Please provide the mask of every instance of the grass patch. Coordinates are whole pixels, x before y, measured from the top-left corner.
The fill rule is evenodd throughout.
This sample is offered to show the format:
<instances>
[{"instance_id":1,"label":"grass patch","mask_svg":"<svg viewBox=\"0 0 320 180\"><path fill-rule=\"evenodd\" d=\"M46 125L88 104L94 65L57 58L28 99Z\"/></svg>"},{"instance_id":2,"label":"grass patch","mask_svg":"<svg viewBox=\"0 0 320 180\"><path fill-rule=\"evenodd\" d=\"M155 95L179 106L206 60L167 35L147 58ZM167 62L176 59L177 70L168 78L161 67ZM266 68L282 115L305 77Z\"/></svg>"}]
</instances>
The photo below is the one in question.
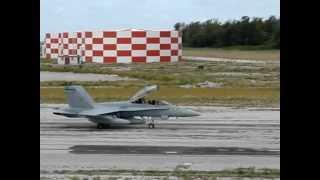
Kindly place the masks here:
<instances>
[{"instance_id":1,"label":"grass patch","mask_svg":"<svg viewBox=\"0 0 320 180\"><path fill-rule=\"evenodd\" d=\"M121 77L126 77L138 79L135 83L144 84L153 84L177 86L187 84L194 84L206 81L221 83L228 87L279 87L280 71L280 66L276 64L255 64L243 63L241 64L229 62L181 62L177 63L163 64L160 63L140 65L135 64L127 65L93 65L73 66L65 66L42 64L41 69L42 71L65 72L84 73L107 74L115 74ZM218 75L218 73L241 73L249 76L245 78L242 76L233 76L225 75L227 76ZM45 86L53 85L58 83L41 83ZM275 81L275 83L265 85L265 81ZM130 69L122 71L116 69L120 67ZM106 85L109 83L101 82L102 85ZM251 84L250 80L255 80L255 82ZM116 84L120 84L123 82L119 82ZM99 83L91 83L96 85Z\"/></svg>"},{"instance_id":2,"label":"grass patch","mask_svg":"<svg viewBox=\"0 0 320 180\"><path fill-rule=\"evenodd\" d=\"M224 58L233 59L240 59L261 60L280 60L280 50L266 50L265 47L227 47L229 48L183 48L183 56L188 56L209 57ZM260 51L255 49L259 48L258 49L260 48ZM261 50L261 48L264 49L265 50Z\"/></svg>"},{"instance_id":3,"label":"grass patch","mask_svg":"<svg viewBox=\"0 0 320 180\"><path fill-rule=\"evenodd\" d=\"M238 106L246 105L279 106L280 92L280 65L277 63L246 63L224 62L208 62L183 61L175 63L155 63L140 65L142 64L111 64L105 65L87 64L80 66L65 66L49 64L39 64L42 71L63 72L85 73L106 74L115 74L121 77L135 78L137 80L119 81L100 81L96 82L82 81L77 81L71 83L74 84L85 86L98 102L105 101L111 101L126 100L145 85L156 84L160 85L160 91L151 95L151 98L163 99L181 105L240 105ZM49 103L61 103L65 102L63 91L62 87L68 83L64 81L52 81L50 82L41 82L41 96L42 102ZM194 85L206 81L223 84L221 88L180 88L181 85Z\"/></svg>"},{"instance_id":4,"label":"grass patch","mask_svg":"<svg viewBox=\"0 0 320 180\"><path fill-rule=\"evenodd\" d=\"M269 45L246 45L232 46L222 47L222 49L227 50L242 50L246 51L259 50L268 50L268 51L272 50L276 50L272 44L267 44Z\"/></svg>"},{"instance_id":5,"label":"grass patch","mask_svg":"<svg viewBox=\"0 0 320 180\"><path fill-rule=\"evenodd\" d=\"M53 62L53 60L45 58L40 58L40 63L47 64L49 64Z\"/></svg>"},{"instance_id":6,"label":"grass patch","mask_svg":"<svg viewBox=\"0 0 320 180\"><path fill-rule=\"evenodd\" d=\"M168 101L176 104L183 105L208 105L212 104L229 105L238 105L257 106L261 105L278 106L280 99L279 89L275 88L218 88L214 89L204 88L192 88L188 89L175 87L171 87L161 86L159 91L152 94L147 98L154 99L160 99ZM134 93L138 91L141 87L137 86L123 87L92 87L88 86L86 88L91 96L98 102L113 101L128 100ZM66 101L64 94L63 87L42 87L40 90L40 96L43 103L65 103Z\"/></svg>"},{"instance_id":7,"label":"grass patch","mask_svg":"<svg viewBox=\"0 0 320 180\"><path fill-rule=\"evenodd\" d=\"M53 174L63 174L68 175L68 174L91 175L99 176L106 175L118 175L120 176L124 174L126 175L141 176L161 176L165 177L172 176L184 178L184 179L189 178L193 179L199 177L202 179L222 177L237 177L260 178L280 178L280 169L257 169L253 167L248 168L240 168L227 170L217 171L206 171L184 170L165 171L149 170L140 171L136 170L76 170L74 171L70 170L54 171Z\"/></svg>"},{"instance_id":8,"label":"grass patch","mask_svg":"<svg viewBox=\"0 0 320 180\"><path fill-rule=\"evenodd\" d=\"M81 180L81 178L77 176L73 176L69 177L69 180Z\"/></svg>"}]
</instances>

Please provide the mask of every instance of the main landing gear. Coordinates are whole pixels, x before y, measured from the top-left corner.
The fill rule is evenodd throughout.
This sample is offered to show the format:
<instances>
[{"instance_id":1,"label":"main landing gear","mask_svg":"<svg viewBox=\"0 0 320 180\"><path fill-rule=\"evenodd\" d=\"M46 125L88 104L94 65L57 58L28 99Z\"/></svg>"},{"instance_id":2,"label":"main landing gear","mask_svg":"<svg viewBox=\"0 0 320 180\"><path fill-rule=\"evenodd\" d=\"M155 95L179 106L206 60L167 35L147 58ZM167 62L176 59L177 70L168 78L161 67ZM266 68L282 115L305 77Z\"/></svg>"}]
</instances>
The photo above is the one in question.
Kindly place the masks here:
<instances>
[{"instance_id":1,"label":"main landing gear","mask_svg":"<svg viewBox=\"0 0 320 180\"><path fill-rule=\"evenodd\" d=\"M110 128L110 126L111 125L107 124L98 123L97 125L97 129L101 129Z\"/></svg>"},{"instance_id":2,"label":"main landing gear","mask_svg":"<svg viewBox=\"0 0 320 180\"><path fill-rule=\"evenodd\" d=\"M154 120L150 117L146 119L146 124L148 128L153 129L155 128L155 124Z\"/></svg>"},{"instance_id":3,"label":"main landing gear","mask_svg":"<svg viewBox=\"0 0 320 180\"><path fill-rule=\"evenodd\" d=\"M152 129L155 128L155 124L153 123L149 123L148 126L148 128Z\"/></svg>"}]
</instances>

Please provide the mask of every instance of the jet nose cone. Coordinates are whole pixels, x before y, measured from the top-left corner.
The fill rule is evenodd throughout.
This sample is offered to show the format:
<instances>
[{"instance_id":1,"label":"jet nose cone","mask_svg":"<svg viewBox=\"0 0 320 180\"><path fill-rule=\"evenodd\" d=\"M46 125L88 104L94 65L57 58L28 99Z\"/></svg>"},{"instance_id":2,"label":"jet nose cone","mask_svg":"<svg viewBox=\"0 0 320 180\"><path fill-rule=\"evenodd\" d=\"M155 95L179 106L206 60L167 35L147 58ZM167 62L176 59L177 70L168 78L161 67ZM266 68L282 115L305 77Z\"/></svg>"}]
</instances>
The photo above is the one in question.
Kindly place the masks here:
<instances>
[{"instance_id":1,"label":"jet nose cone","mask_svg":"<svg viewBox=\"0 0 320 180\"><path fill-rule=\"evenodd\" d=\"M186 112L187 116L191 116L189 117L195 116L199 116L201 115L197 112L190 109L187 109Z\"/></svg>"}]
</instances>

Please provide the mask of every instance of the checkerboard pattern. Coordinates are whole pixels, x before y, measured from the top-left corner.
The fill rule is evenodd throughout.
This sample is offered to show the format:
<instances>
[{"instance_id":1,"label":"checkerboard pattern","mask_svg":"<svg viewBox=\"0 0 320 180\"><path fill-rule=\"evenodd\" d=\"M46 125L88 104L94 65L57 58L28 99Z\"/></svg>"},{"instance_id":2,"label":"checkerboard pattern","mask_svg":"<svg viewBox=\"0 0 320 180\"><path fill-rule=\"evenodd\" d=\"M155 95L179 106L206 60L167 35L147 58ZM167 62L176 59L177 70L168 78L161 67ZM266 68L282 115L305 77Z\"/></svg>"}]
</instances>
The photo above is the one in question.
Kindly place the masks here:
<instances>
[{"instance_id":1,"label":"checkerboard pattern","mask_svg":"<svg viewBox=\"0 0 320 180\"><path fill-rule=\"evenodd\" d=\"M62 33L58 34L58 40L51 40L57 36L52 36L53 34L46 35L46 43L50 41L50 46L47 46L46 52L48 58L53 58L62 55L72 55L76 54L84 57L86 62L101 63L130 63L141 62L145 63L156 62L175 62L180 60L182 55L182 39L181 34L177 31L143 31L128 30L124 31L97 31L93 32L89 31L85 32L69 33ZM52 47L62 46L62 52L57 52L58 55L54 54L57 50L52 51Z\"/></svg>"},{"instance_id":2,"label":"checkerboard pattern","mask_svg":"<svg viewBox=\"0 0 320 180\"><path fill-rule=\"evenodd\" d=\"M75 56L79 55L80 57L83 53L81 52L82 48L81 50L83 40L82 36L82 32L74 32L72 33L64 32L59 34L59 46L62 48L59 48L60 52L58 50L58 56Z\"/></svg>"},{"instance_id":3,"label":"checkerboard pattern","mask_svg":"<svg viewBox=\"0 0 320 180\"><path fill-rule=\"evenodd\" d=\"M60 33L46 33L45 42L45 54L46 58L51 59L58 58L58 53L59 43L60 37L59 39Z\"/></svg>"}]
</instances>

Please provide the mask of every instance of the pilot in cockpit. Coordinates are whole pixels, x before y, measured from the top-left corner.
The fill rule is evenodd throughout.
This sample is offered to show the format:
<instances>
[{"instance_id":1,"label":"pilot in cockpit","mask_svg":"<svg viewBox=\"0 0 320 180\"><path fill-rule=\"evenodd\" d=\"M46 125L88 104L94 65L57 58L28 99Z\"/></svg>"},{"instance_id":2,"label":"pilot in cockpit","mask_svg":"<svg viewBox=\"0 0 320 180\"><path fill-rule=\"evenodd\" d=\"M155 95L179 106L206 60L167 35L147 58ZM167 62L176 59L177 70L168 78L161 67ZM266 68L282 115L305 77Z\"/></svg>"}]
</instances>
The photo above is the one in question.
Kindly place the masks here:
<instances>
[{"instance_id":1,"label":"pilot in cockpit","mask_svg":"<svg viewBox=\"0 0 320 180\"><path fill-rule=\"evenodd\" d=\"M145 99L143 98L141 98L137 100L133 103L140 104L144 104L145 103Z\"/></svg>"},{"instance_id":2,"label":"pilot in cockpit","mask_svg":"<svg viewBox=\"0 0 320 180\"><path fill-rule=\"evenodd\" d=\"M133 103L140 104L144 104L157 105L166 104L161 102L160 101L154 100L147 100L146 102L145 98L141 98L137 100Z\"/></svg>"}]
</instances>

